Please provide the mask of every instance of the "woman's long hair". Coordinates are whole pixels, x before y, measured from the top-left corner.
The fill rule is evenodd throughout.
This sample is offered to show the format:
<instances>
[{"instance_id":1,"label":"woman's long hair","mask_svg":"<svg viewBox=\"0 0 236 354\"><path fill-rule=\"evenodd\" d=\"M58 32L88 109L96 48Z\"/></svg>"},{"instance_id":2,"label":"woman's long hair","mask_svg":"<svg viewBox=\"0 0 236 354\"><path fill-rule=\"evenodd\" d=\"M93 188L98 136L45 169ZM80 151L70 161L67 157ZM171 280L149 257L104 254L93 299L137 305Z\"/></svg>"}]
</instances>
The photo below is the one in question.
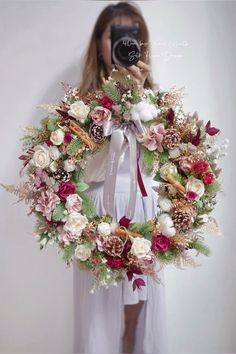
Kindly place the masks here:
<instances>
[{"instance_id":1,"label":"woman's long hair","mask_svg":"<svg viewBox=\"0 0 236 354\"><path fill-rule=\"evenodd\" d=\"M86 51L83 59L82 68L82 73L80 83L80 89L82 94L86 94L89 90L96 90L101 88L102 80L103 77L109 77L103 60L99 54L99 43L102 35L108 24L117 16L125 15L130 17L134 22L138 24L140 36L139 40L141 44L141 53L140 60L150 65L150 55L145 55L150 53L149 39L149 35L146 23L137 5L131 2L119 2L119 3L106 6L102 11L97 19ZM144 88L153 88L154 85L150 73L149 74L144 83Z\"/></svg>"}]
</instances>

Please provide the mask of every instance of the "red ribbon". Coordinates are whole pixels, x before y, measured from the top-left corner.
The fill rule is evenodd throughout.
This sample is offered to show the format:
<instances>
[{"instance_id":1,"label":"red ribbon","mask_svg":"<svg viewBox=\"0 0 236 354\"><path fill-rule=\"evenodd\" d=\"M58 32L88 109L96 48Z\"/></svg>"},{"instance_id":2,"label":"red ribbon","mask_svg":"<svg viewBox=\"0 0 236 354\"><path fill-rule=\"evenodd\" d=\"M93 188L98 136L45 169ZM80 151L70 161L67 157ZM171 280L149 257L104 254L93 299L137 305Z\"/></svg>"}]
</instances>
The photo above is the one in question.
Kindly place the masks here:
<instances>
[{"instance_id":1,"label":"red ribbon","mask_svg":"<svg viewBox=\"0 0 236 354\"><path fill-rule=\"evenodd\" d=\"M137 178L139 186L141 192L143 197L146 197L147 195L147 194L143 181L142 176L140 170L139 164L140 154L140 145L138 145L138 149L137 166Z\"/></svg>"}]
</instances>

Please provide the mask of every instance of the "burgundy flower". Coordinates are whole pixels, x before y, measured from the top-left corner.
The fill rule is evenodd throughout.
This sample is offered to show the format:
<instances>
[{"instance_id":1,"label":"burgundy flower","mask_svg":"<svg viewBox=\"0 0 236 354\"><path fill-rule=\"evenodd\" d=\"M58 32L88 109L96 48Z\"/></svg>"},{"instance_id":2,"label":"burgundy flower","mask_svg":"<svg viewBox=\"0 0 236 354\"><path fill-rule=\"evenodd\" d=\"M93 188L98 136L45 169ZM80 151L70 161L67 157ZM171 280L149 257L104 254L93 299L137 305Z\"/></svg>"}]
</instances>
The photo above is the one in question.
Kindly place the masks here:
<instances>
[{"instance_id":1,"label":"burgundy flower","mask_svg":"<svg viewBox=\"0 0 236 354\"><path fill-rule=\"evenodd\" d=\"M121 258L117 257L112 257L107 255L106 257L107 259L107 266L111 268L113 267L117 269L119 269L123 267L123 262Z\"/></svg>"},{"instance_id":2,"label":"burgundy flower","mask_svg":"<svg viewBox=\"0 0 236 354\"><path fill-rule=\"evenodd\" d=\"M199 127L198 130L195 136L193 136L193 135L190 131L189 135L189 139L192 144L196 146L198 146L200 142L201 135L201 131Z\"/></svg>"},{"instance_id":3,"label":"burgundy flower","mask_svg":"<svg viewBox=\"0 0 236 354\"><path fill-rule=\"evenodd\" d=\"M203 183L206 185L208 185L212 184L214 180L214 176L213 173L209 172L205 172L202 176Z\"/></svg>"},{"instance_id":4,"label":"burgundy flower","mask_svg":"<svg viewBox=\"0 0 236 354\"><path fill-rule=\"evenodd\" d=\"M220 130L214 127L211 127L211 123L210 120L209 120L206 125L205 128L205 132L211 136L213 136L217 134Z\"/></svg>"},{"instance_id":5,"label":"burgundy flower","mask_svg":"<svg viewBox=\"0 0 236 354\"><path fill-rule=\"evenodd\" d=\"M134 292L137 286L140 290L141 286L145 286L145 282L142 278L138 278L134 280L133 283L133 290Z\"/></svg>"},{"instance_id":6,"label":"burgundy flower","mask_svg":"<svg viewBox=\"0 0 236 354\"><path fill-rule=\"evenodd\" d=\"M170 108L167 113L167 117L166 117L168 122L168 126L173 126L175 114L172 108Z\"/></svg>"},{"instance_id":7,"label":"burgundy flower","mask_svg":"<svg viewBox=\"0 0 236 354\"><path fill-rule=\"evenodd\" d=\"M169 238L164 235L160 234L159 234L152 237L152 245L151 247L152 251L157 252L165 252L169 249L170 245L170 241Z\"/></svg>"},{"instance_id":8,"label":"burgundy flower","mask_svg":"<svg viewBox=\"0 0 236 354\"><path fill-rule=\"evenodd\" d=\"M106 109L110 109L114 103L113 100L112 100L107 96L103 96L100 100L101 103L103 107L108 108Z\"/></svg>"},{"instance_id":9,"label":"burgundy flower","mask_svg":"<svg viewBox=\"0 0 236 354\"><path fill-rule=\"evenodd\" d=\"M129 227L131 220L132 219L130 219L125 216L123 216L119 221L119 225L122 226L126 227L127 229Z\"/></svg>"},{"instance_id":10,"label":"burgundy flower","mask_svg":"<svg viewBox=\"0 0 236 354\"><path fill-rule=\"evenodd\" d=\"M73 139L73 138L70 132L66 132L64 136L64 144L66 144L66 145L70 143Z\"/></svg>"},{"instance_id":11,"label":"burgundy flower","mask_svg":"<svg viewBox=\"0 0 236 354\"><path fill-rule=\"evenodd\" d=\"M208 164L207 162L203 160L200 160L192 164L192 169L197 173L201 173L206 172L208 168Z\"/></svg>"},{"instance_id":12,"label":"burgundy flower","mask_svg":"<svg viewBox=\"0 0 236 354\"><path fill-rule=\"evenodd\" d=\"M74 183L71 181L67 181L65 182L61 182L60 187L59 185L58 196L62 199L66 199L70 194L74 194L76 191L76 189Z\"/></svg>"}]
</instances>

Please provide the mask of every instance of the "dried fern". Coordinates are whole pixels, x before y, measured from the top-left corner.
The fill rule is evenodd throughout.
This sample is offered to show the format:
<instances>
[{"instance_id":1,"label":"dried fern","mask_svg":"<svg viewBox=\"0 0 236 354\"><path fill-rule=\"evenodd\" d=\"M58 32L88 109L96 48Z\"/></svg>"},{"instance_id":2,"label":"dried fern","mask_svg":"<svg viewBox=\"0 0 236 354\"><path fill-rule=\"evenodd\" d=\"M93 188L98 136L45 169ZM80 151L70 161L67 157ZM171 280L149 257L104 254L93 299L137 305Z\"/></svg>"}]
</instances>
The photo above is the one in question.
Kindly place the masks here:
<instances>
[{"instance_id":1,"label":"dried fern","mask_svg":"<svg viewBox=\"0 0 236 354\"><path fill-rule=\"evenodd\" d=\"M23 182L17 186L13 185L8 185L0 184L6 191L15 195L19 198L17 202L16 203L23 201L27 204L29 204L30 203L32 198L33 198L33 192L31 188L27 182Z\"/></svg>"}]
</instances>

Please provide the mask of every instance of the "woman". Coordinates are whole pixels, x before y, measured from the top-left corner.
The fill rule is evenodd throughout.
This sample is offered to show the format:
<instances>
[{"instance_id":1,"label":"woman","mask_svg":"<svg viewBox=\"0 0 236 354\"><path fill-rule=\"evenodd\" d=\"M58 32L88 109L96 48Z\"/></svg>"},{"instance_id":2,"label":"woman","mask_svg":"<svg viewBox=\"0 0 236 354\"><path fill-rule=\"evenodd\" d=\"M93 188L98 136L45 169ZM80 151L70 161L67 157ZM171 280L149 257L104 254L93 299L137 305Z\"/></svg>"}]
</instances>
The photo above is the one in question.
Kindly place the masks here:
<instances>
[{"instance_id":1,"label":"woman","mask_svg":"<svg viewBox=\"0 0 236 354\"><path fill-rule=\"evenodd\" d=\"M163 284L159 284L144 276L140 276L145 280L146 286L141 289L132 290L132 283L126 277L117 287L101 288L93 294L89 293L91 286L91 276L89 272L79 270L75 261L74 270L75 338L74 349L75 353L105 353L109 354L120 353L167 353L166 313L165 302L164 275L162 270L158 274ZM95 25L84 61L84 65L80 87L82 93L100 88L104 78L110 75L113 67L110 57L110 24L133 25L138 25L140 30L141 54L140 59L137 64L126 68L116 65L117 69L133 76L141 88L153 88L150 72L150 65L149 58L145 54L149 52L148 33L147 27L140 11L134 3L121 2L115 5L109 5L100 14ZM105 213L102 200L107 151L107 147L94 156L93 160L89 162L85 172L85 181L90 184L88 193L97 207L97 212L101 214ZM123 216L128 202L129 190L129 150L126 144L120 160L116 184L115 212L117 221ZM152 177L144 174L141 155L139 163L148 197L143 197L138 191L133 221L142 222L155 216L157 209L156 197L152 189Z\"/></svg>"}]
</instances>

